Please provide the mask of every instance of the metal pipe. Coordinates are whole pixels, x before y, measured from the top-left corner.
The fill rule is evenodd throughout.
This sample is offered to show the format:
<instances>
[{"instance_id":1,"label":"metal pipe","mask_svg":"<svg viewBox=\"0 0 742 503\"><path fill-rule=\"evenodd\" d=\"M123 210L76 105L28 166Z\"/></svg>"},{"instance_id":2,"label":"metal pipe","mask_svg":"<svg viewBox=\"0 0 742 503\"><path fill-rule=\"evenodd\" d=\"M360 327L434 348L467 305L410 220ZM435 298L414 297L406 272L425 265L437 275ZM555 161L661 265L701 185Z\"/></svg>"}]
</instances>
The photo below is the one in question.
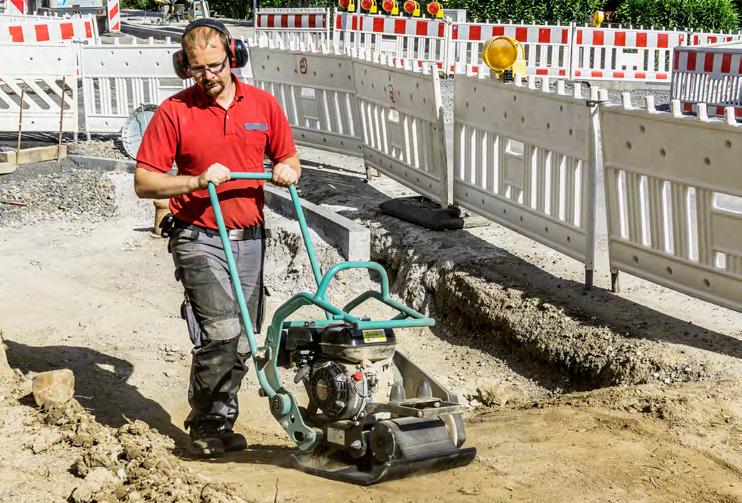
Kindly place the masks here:
<instances>
[{"instance_id":1,"label":"metal pipe","mask_svg":"<svg viewBox=\"0 0 742 503\"><path fill-rule=\"evenodd\" d=\"M66 76L62 76L62 82L60 98L60 107L59 130L57 150L57 157L56 159L59 163L60 157L63 130L64 101L64 97L66 86Z\"/></svg>"},{"instance_id":2,"label":"metal pipe","mask_svg":"<svg viewBox=\"0 0 742 503\"><path fill-rule=\"evenodd\" d=\"M25 90L23 87L22 90L20 99L19 114L18 133L16 155L16 165L19 159L21 146L22 128L23 106L24 98L25 94Z\"/></svg>"}]
</instances>

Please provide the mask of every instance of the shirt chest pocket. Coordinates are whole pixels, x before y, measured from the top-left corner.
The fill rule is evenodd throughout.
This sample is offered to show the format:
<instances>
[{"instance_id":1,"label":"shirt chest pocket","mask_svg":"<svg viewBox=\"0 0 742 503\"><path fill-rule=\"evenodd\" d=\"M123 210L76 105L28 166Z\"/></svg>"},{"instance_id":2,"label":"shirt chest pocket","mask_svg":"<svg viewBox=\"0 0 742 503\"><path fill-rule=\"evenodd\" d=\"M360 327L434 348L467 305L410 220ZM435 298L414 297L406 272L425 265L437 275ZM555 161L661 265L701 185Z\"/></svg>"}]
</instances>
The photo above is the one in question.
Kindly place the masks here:
<instances>
[{"instance_id":1,"label":"shirt chest pocket","mask_svg":"<svg viewBox=\"0 0 742 503\"><path fill-rule=\"evenodd\" d=\"M248 122L243 125L242 135L245 143L254 146L254 145L265 147L267 142L268 132L267 124L263 123L256 123Z\"/></svg>"}]
</instances>

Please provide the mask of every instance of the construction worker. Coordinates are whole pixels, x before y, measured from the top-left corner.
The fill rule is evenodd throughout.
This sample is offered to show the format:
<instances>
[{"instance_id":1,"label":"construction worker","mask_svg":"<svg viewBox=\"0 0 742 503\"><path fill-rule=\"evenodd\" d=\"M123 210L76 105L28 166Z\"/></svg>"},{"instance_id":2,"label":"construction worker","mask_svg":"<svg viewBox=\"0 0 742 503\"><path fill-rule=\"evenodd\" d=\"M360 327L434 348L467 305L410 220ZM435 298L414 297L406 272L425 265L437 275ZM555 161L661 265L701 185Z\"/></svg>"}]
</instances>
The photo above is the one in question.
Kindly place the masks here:
<instances>
[{"instance_id":1,"label":"construction worker","mask_svg":"<svg viewBox=\"0 0 742 503\"><path fill-rule=\"evenodd\" d=\"M231 285L225 256L207 189L209 181L217 186L222 211L255 332L259 334L263 317L264 197L262 182L253 180L229 180L231 171L263 172L265 155L273 162L271 183L283 187L297 183L301 172L299 160L285 113L271 94L238 81L229 69L246 64L247 51L241 41L232 39L223 24L210 19L198 19L187 26L182 38L182 49L173 60L180 77L194 77L195 84L163 102L148 125L138 152L135 174L135 189L138 196L144 198L168 198L172 217L165 220L164 231L170 235L169 246L175 265L176 278L183 284L186 297L181 310L194 346L188 399L192 409L184 423L190 434L192 454L211 457L246 448L246 437L233 431L238 412L237 395L246 372L249 350ZM174 160L177 166L177 176L168 175Z\"/></svg>"}]
</instances>

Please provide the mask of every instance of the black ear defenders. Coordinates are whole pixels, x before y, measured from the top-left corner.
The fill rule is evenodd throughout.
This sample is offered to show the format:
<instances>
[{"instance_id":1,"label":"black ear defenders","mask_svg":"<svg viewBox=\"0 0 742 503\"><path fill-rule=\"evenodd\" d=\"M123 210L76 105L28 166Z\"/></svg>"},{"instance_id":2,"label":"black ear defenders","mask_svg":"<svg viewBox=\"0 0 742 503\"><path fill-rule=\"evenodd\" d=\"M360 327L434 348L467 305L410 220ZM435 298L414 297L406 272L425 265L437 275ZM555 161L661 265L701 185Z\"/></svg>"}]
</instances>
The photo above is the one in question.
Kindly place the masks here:
<instances>
[{"instance_id":1,"label":"black ear defenders","mask_svg":"<svg viewBox=\"0 0 742 503\"><path fill-rule=\"evenodd\" d=\"M212 19L206 18L201 18L194 21L187 25L182 35L181 41L188 32L198 27L205 26L213 29L221 33L224 37L226 41L226 45L227 55L231 68L240 68L246 66L248 59L248 53L247 48L243 41L238 39L233 39L229 34L224 24ZM174 53L172 59L175 72L180 79L186 79L191 77L188 65L187 53L183 48Z\"/></svg>"}]
</instances>

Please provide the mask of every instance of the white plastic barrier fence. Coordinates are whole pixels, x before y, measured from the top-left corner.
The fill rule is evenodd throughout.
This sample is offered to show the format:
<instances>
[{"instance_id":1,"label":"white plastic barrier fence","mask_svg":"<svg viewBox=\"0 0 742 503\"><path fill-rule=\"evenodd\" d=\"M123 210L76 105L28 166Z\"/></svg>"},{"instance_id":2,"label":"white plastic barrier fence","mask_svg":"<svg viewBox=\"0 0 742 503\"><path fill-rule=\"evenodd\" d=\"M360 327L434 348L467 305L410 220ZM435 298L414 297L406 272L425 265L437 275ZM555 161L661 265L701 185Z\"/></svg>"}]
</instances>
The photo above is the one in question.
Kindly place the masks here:
<instances>
[{"instance_id":1,"label":"white plastic barrier fence","mask_svg":"<svg viewBox=\"0 0 742 503\"><path fill-rule=\"evenodd\" d=\"M570 73L570 63L573 26L540 26L536 25L456 23L452 25L447 67L450 73L462 74L477 73L483 63L481 57L482 45L493 36L509 36L519 41L524 47L528 74L541 76L568 77Z\"/></svg>"},{"instance_id":2,"label":"white plastic barrier fence","mask_svg":"<svg viewBox=\"0 0 742 503\"><path fill-rule=\"evenodd\" d=\"M276 97L286 113L292 128L294 139L298 144L354 156L362 156L361 122L355 94L352 60L346 55L316 52L282 51L269 47L254 47L250 49L254 81L255 85L271 93Z\"/></svg>"},{"instance_id":3,"label":"white plastic barrier fence","mask_svg":"<svg viewBox=\"0 0 742 503\"><path fill-rule=\"evenodd\" d=\"M81 56L85 119L85 132L90 133L111 133L120 131L126 119L132 111L140 105L147 103L159 105L162 101L190 85L187 81L183 81L176 77L172 68L172 54L181 47L177 44L156 44L150 40L149 44L82 46Z\"/></svg>"},{"instance_id":4,"label":"white plastic barrier fence","mask_svg":"<svg viewBox=\"0 0 742 503\"><path fill-rule=\"evenodd\" d=\"M256 33L259 39L266 37L269 43L280 43L287 47L290 43L303 43L307 45L312 44L318 46L328 44L330 39L331 20L329 9L317 8L267 8L256 10Z\"/></svg>"},{"instance_id":5,"label":"white plastic barrier fence","mask_svg":"<svg viewBox=\"0 0 742 503\"><path fill-rule=\"evenodd\" d=\"M672 64L671 55L674 48L682 45L688 35L682 32L647 30L594 28L590 27L576 27L572 49L572 79L581 80L612 80L658 82L670 83Z\"/></svg>"},{"instance_id":6,"label":"white plastic barrier fence","mask_svg":"<svg viewBox=\"0 0 742 503\"><path fill-rule=\"evenodd\" d=\"M675 49L674 58L671 97L680 101L684 112L697 112L698 103L706 103L708 115L724 116L726 107L733 107L738 118L742 119L742 42L735 45L719 45L707 47L683 47Z\"/></svg>"},{"instance_id":7,"label":"white plastic barrier fence","mask_svg":"<svg viewBox=\"0 0 742 503\"><path fill-rule=\"evenodd\" d=\"M426 64L431 64L442 70L447 59L448 41L450 37L450 24L440 20L341 13L336 13L335 17L334 44L337 49L362 51L368 54L374 53L390 58L391 62L421 67Z\"/></svg>"},{"instance_id":8,"label":"white plastic barrier fence","mask_svg":"<svg viewBox=\"0 0 742 503\"><path fill-rule=\"evenodd\" d=\"M76 133L78 130L77 71L75 47L69 44L45 45L17 44L0 44L0 54L2 54L2 66L0 66L0 131L18 131L19 124L21 95L23 95L22 131L31 132L58 131L60 127L60 115L63 121L62 130ZM65 90L63 94L62 87L63 78Z\"/></svg>"},{"instance_id":9,"label":"white plastic barrier fence","mask_svg":"<svg viewBox=\"0 0 742 503\"><path fill-rule=\"evenodd\" d=\"M711 302L742 311L742 179L738 170L742 156L742 125L735 122L731 107L725 120L708 119L701 103L698 118L682 116L679 103L673 101L673 113L657 113L650 101L648 110L630 109L630 99L626 94L623 108L616 106L601 107L610 262L615 283L619 271L624 271Z\"/></svg>"},{"instance_id":10,"label":"white plastic barrier fence","mask_svg":"<svg viewBox=\"0 0 742 503\"><path fill-rule=\"evenodd\" d=\"M98 44L97 25L94 16L85 16L68 18L62 17L53 17L31 16L19 19L15 17L0 18L0 43L20 43L29 44L71 42L85 42L93 44Z\"/></svg>"},{"instance_id":11,"label":"white plastic barrier fence","mask_svg":"<svg viewBox=\"0 0 742 503\"><path fill-rule=\"evenodd\" d=\"M363 153L366 164L446 207L452 203L452 174L447 162L443 113L438 73L427 67L421 71L417 65L409 64L405 67L388 65L390 58L382 57L380 62L363 61L363 54L353 62L358 101L361 114L364 140Z\"/></svg>"},{"instance_id":12,"label":"white plastic barrier fence","mask_svg":"<svg viewBox=\"0 0 742 503\"><path fill-rule=\"evenodd\" d=\"M597 104L582 97L578 86L571 95L565 94L564 81L558 81L556 92L550 92L548 78L542 78L542 90L536 88L536 78L529 76L527 88L520 81L507 85L484 76L473 77L457 76L455 84L454 125L454 193L456 203L576 259L585 263L587 286L592 284L595 242L596 171L600 164L598 140L600 136ZM597 99L597 88L592 88L592 98Z\"/></svg>"},{"instance_id":13,"label":"white plastic barrier fence","mask_svg":"<svg viewBox=\"0 0 742 503\"><path fill-rule=\"evenodd\" d=\"M706 45L732 42L742 40L742 32L736 33L689 33L688 45L693 46Z\"/></svg>"}]
</instances>

